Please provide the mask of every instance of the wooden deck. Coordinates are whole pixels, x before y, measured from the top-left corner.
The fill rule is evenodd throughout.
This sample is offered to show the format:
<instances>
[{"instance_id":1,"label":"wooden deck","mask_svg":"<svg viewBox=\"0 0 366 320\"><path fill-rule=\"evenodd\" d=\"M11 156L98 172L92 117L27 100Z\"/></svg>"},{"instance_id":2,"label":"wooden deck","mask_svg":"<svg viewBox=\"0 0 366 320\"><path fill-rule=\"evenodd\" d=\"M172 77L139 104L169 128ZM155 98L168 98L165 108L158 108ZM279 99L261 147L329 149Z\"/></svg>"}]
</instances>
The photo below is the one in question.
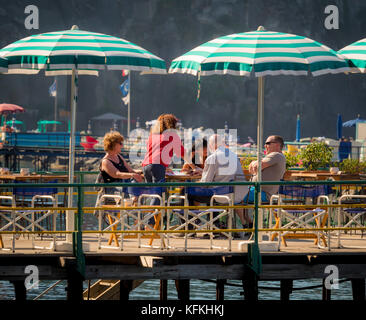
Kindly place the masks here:
<instances>
[{"instance_id":1,"label":"wooden deck","mask_svg":"<svg viewBox=\"0 0 366 320\"><path fill-rule=\"evenodd\" d=\"M160 249L161 242L160 239L154 239L152 246L148 246L149 239L141 239L142 248L138 248L138 243L137 239L124 239L123 244L123 250L114 244L107 246L109 235L104 235L101 242L102 247L98 250L98 240L96 235L83 235L83 243L87 245L84 249L84 255L128 255L151 256L188 256L192 255L196 256L219 255L225 256L232 255L241 255L246 252L246 245L239 251L239 243L249 238L232 240L232 251L228 250L229 241L225 239L213 239L214 248L210 249L210 239L202 239L200 235L196 238L188 238L187 243L187 250L184 249L184 238L180 238L175 236L170 236L169 241L170 246L167 249L167 239L163 240L166 246ZM286 239L287 247L281 242L280 251L261 249L262 256L269 253L281 255L290 253L302 255L305 254L317 254L366 253L366 235L356 234L341 234L341 242L342 248L337 248L337 240L334 234L331 238L331 248L320 248L315 244L313 239ZM15 252L11 253L12 235L2 235L5 248L0 250L0 255L4 254L21 255L27 254L44 255L67 255L71 252L57 250L56 252L52 248L52 239L49 235L42 240L37 236L35 242L35 246L40 247L46 247L46 249L32 249L31 235L22 235L15 242ZM62 241L59 238L57 242Z\"/></svg>"},{"instance_id":2,"label":"wooden deck","mask_svg":"<svg viewBox=\"0 0 366 320\"><path fill-rule=\"evenodd\" d=\"M154 279L161 281L161 297L166 297L166 281L170 279L176 281L179 299L189 299L189 279L208 279L217 281L217 297L223 296L225 280L242 280L245 298L249 300L256 299L258 292L256 283L260 280L281 281L281 295L286 301L291 293L293 280L304 279L324 279L330 274L325 271L328 265L336 266L339 271L339 279L349 278L352 282L354 299L365 300L366 256L366 250L360 247L366 245L366 237L359 235L342 234L341 240L344 248L336 248L337 238L331 237L331 250L318 248L313 239L300 240L288 239L286 248L282 243L280 251L261 251L261 272L256 276L248 266L249 258L246 245L241 252L238 245L242 240L232 240L232 250L216 248L210 250L210 241L206 239L189 238L187 251L184 250L184 238L170 238L171 249L138 247L137 239L125 239L123 251L118 247L106 247L109 235L105 235L102 248L98 250L98 241L96 235L85 234L82 241L90 247L85 249L85 272L82 277L77 271L77 261L72 252L56 251L49 249L31 249L31 239L26 235L16 240L14 253L9 250L0 250L0 280L13 281L17 300L26 299L26 292L24 288L25 267L29 265L37 265L40 280L68 280L68 300L83 300L83 280L107 279L120 285L120 299L127 299L135 281ZM46 240L36 240L35 245L49 247L52 242L52 237ZM214 245L228 248L228 240L214 239ZM5 247L11 248L11 235L3 235ZM324 297L330 297L329 289L323 289ZM160 246L160 239L154 239L153 246ZM142 244L147 245L149 240L142 238ZM346 246L357 246L360 248L350 248Z\"/></svg>"}]
</instances>

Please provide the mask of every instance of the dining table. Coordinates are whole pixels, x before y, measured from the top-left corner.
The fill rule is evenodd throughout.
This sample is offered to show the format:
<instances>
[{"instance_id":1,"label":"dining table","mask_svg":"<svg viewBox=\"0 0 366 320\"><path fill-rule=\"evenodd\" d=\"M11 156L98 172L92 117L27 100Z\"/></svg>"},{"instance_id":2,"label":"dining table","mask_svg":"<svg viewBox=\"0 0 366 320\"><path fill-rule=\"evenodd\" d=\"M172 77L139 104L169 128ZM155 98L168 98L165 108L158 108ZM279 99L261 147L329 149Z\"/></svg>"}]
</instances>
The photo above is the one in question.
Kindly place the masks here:
<instances>
[{"instance_id":1,"label":"dining table","mask_svg":"<svg viewBox=\"0 0 366 320\"><path fill-rule=\"evenodd\" d=\"M305 180L314 181L331 180L340 181L344 180L345 181L356 180L360 180L360 175L358 174L350 174L339 172L341 173L321 172L317 172L313 171L315 172L292 172L291 175L292 180Z\"/></svg>"},{"instance_id":2,"label":"dining table","mask_svg":"<svg viewBox=\"0 0 366 320\"><path fill-rule=\"evenodd\" d=\"M68 176L66 175L41 174L30 174L26 175L18 173L11 173L9 174L4 174L0 175L0 181L8 183L13 181L22 182L38 182L36 183L44 182L48 182L54 180L62 181L65 182L68 180Z\"/></svg>"}]
</instances>

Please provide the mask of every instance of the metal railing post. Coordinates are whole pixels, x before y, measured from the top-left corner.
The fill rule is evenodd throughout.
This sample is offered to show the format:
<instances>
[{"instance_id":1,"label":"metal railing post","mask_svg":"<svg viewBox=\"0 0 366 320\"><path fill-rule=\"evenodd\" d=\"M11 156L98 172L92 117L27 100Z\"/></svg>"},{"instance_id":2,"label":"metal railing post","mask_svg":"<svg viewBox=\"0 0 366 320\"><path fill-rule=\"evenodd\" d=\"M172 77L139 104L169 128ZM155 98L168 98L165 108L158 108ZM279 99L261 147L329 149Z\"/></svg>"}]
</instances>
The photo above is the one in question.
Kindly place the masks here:
<instances>
[{"instance_id":1,"label":"metal railing post","mask_svg":"<svg viewBox=\"0 0 366 320\"><path fill-rule=\"evenodd\" d=\"M248 266L254 271L257 276L260 274L262 269L261 258L258 242L258 223L259 205L259 201L260 183L256 182L254 186L254 208L254 243L249 243L248 246Z\"/></svg>"},{"instance_id":2,"label":"metal railing post","mask_svg":"<svg viewBox=\"0 0 366 320\"><path fill-rule=\"evenodd\" d=\"M75 219L75 231L73 234L73 248L74 256L76 257L77 261L77 269L80 274L84 277L85 273L85 259L83 251L82 235L83 213L83 199L81 195L82 195L83 189L82 191L82 186L78 185L77 189L78 197L78 206L77 213Z\"/></svg>"}]
</instances>

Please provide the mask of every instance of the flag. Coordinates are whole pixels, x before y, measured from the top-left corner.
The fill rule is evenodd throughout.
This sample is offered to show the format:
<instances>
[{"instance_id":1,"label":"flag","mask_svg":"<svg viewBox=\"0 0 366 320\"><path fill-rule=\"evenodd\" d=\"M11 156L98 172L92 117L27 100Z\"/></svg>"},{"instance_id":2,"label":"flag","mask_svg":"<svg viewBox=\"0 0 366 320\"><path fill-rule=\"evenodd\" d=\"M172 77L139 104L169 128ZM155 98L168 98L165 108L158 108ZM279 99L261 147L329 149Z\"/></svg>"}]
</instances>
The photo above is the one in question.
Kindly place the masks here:
<instances>
[{"instance_id":1,"label":"flag","mask_svg":"<svg viewBox=\"0 0 366 320\"><path fill-rule=\"evenodd\" d=\"M129 93L126 97L122 97L122 101L123 101L125 105L128 105L130 100L130 96Z\"/></svg>"},{"instance_id":2,"label":"flag","mask_svg":"<svg viewBox=\"0 0 366 320\"><path fill-rule=\"evenodd\" d=\"M120 87L122 94L122 100L125 104L126 105L128 104L130 100L129 87L129 79L126 79L120 86Z\"/></svg>"},{"instance_id":3,"label":"flag","mask_svg":"<svg viewBox=\"0 0 366 320\"><path fill-rule=\"evenodd\" d=\"M53 83L49 88L49 95L53 97L56 97L56 91L57 93L56 88L56 78Z\"/></svg>"},{"instance_id":4,"label":"flag","mask_svg":"<svg viewBox=\"0 0 366 320\"><path fill-rule=\"evenodd\" d=\"M129 70L122 70L122 76L128 76L129 74Z\"/></svg>"}]
</instances>

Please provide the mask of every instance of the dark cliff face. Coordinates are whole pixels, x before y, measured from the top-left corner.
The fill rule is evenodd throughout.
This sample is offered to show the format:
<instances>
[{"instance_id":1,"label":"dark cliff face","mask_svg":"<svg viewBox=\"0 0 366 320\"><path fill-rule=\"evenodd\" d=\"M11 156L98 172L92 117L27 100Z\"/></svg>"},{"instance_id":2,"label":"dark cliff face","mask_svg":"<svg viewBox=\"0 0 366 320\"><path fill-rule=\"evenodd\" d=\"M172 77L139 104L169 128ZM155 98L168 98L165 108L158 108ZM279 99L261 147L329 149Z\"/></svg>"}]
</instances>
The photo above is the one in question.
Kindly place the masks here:
<instances>
[{"instance_id":1,"label":"dark cliff face","mask_svg":"<svg viewBox=\"0 0 366 320\"><path fill-rule=\"evenodd\" d=\"M118 0L48 1L44 0L32 1L40 10L39 30L26 30L24 26L24 8L30 2L20 0L12 2L1 0L0 11L0 47L32 34L68 29L75 23L80 29L104 33L127 39L143 47L166 60L168 68L174 58L211 39L228 34L256 30L260 24L269 30L291 33L307 36L337 50L353 42L366 37L366 2L362 0L335 0L331 3L327 0L199 0ZM139 117L142 123L166 112L176 113L186 127L196 127L223 128L226 120L230 128L235 128L244 143L248 135L256 139L257 107L257 80L253 78L226 76L201 77L201 96L197 103L197 78L189 75L141 75L133 72L131 84L131 118ZM265 81L264 135L281 133L287 141L295 139L296 115L301 114L301 136L327 136L335 139L337 114L341 113L344 121L354 118L359 114L365 118L364 103L366 96L366 75L347 75L342 74L315 77L269 76ZM26 122L27 129L35 129L37 119L53 119L54 99L47 94L54 77L46 77L41 73L37 75L0 75L0 101L15 103L24 106L28 112L16 117ZM89 119L106 112L111 112L127 116L127 108L122 104L119 86L122 81L121 72L100 72L100 77L80 76L79 97L77 115L77 130L86 130ZM340 30L327 30L324 26L325 15L324 10L329 3L339 7ZM69 77L59 77L58 110L69 110ZM346 130L345 135L354 135L354 128Z\"/></svg>"}]
</instances>

